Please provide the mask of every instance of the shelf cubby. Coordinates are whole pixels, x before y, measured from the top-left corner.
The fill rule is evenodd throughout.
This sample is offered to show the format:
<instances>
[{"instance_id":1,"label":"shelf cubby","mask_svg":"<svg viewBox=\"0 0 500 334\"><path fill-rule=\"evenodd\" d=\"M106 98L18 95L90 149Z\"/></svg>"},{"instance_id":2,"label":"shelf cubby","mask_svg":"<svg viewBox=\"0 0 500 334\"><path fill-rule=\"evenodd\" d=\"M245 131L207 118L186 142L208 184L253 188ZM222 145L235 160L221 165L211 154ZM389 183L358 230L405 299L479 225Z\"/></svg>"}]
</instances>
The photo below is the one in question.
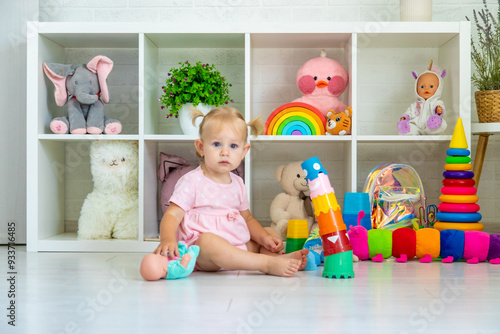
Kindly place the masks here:
<instances>
[{"instance_id":1,"label":"shelf cubby","mask_svg":"<svg viewBox=\"0 0 500 334\"><path fill-rule=\"evenodd\" d=\"M244 113L245 99L244 86L245 78L244 57L245 35L241 33L220 33L216 34L208 33L153 33L149 34L141 34L141 42L143 46L144 72L142 76L145 100L144 107L144 134L149 135L159 134L164 135L182 135L178 120L174 118L166 119L167 109L161 109L158 99L163 93L162 87L165 83L169 69L180 66L179 62L188 61L193 64L199 61L209 64L215 64L217 69L233 85L230 89L230 96L235 102L233 106Z\"/></svg>"},{"instance_id":2,"label":"shelf cubby","mask_svg":"<svg viewBox=\"0 0 500 334\"><path fill-rule=\"evenodd\" d=\"M83 33L73 34L61 32L57 33L38 34L35 41L38 47L38 104L38 122L37 126L39 134L53 135L49 127L50 122L53 118L66 115L65 108L57 106L54 99L54 85L45 75L42 68L42 63L81 64L85 64L96 55L105 55L114 62L113 69L107 79L110 98L110 103L105 105L105 113L112 118L119 119L123 126L122 135L139 135L139 115L138 111L139 99L138 52L139 39L137 34L123 34L105 33L99 34Z\"/></svg>"}]
</instances>

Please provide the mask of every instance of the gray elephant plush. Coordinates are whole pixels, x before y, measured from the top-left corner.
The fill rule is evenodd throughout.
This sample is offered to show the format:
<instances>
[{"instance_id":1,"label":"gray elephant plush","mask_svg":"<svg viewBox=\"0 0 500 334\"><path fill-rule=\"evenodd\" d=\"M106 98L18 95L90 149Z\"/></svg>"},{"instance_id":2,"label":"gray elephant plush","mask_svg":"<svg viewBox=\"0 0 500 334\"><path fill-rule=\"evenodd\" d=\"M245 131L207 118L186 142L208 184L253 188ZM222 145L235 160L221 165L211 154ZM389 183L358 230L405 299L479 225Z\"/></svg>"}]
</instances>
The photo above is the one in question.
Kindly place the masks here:
<instances>
[{"instance_id":1,"label":"gray elephant plush","mask_svg":"<svg viewBox=\"0 0 500 334\"><path fill-rule=\"evenodd\" d=\"M104 103L109 103L109 94L107 86L106 79L113 67L113 61L104 56L96 56L86 64L77 65L69 64L45 63L43 65L44 72L53 83L55 87L55 98L57 106L66 106L67 116L59 117L53 119L50 124L50 129L57 134L65 134L69 133L74 134L119 134L122 129L121 123L117 120L109 118L104 112Z\"/></svg>"}]
</instances>

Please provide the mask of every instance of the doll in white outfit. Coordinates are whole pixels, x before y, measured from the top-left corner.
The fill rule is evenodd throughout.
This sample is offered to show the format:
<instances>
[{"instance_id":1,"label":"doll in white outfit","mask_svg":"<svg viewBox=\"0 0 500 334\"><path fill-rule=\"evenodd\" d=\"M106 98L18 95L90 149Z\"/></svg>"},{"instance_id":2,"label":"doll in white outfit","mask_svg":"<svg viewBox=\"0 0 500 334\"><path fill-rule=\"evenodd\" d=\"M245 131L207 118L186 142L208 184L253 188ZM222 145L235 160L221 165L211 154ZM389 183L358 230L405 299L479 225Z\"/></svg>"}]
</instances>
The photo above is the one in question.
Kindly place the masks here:
<instances>
[{"instance_id":1,"label":"doll in white outfit","mask_svg":"<svg viewBox=\"0 0 500 334\"><path fill-rule=\"evenodd\" d=\"M417 101L411 104L406 111L401 117L397 125L399 134L404 135L425 135L423 134L434 135L440 134L445 131L447 124L443 117L445 113L444 103L440 99L443 88L443 79L446 74L446 70L441 71L432 66L432 60L429 69L419 75L413 71L412 73L415 79L415 90L417 97Z\"/></svg>"}]
</instances>

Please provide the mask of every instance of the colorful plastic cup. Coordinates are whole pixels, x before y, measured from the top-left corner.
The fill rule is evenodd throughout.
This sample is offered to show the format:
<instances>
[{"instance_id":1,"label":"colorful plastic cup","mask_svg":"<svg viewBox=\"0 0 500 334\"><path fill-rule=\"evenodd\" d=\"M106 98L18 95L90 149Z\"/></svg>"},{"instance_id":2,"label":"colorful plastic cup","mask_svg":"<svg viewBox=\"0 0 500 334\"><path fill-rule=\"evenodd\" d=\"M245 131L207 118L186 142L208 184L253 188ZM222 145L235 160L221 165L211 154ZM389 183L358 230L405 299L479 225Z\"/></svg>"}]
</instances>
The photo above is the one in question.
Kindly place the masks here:
<instances>
[{"instance_id":1,"label":"colorful plastic cup","mask_svg":"<svg viewBox=\"0 0 500 334\"><path fill-rule=\"evenodd\" d=\"M307 220L293 219L294 220L289 220L288 225L287 234L286 247L285 252L290 253L302 249L308 237L309 237Z\"/></svg>"},{"instance_id":2,"label":"colorful plastic cup","mask_svg":"<svg viewBox=\"0 0 500 334\"><path fill-rule=\"evenodd\" d=\"M348 232L351 226L358 226L357 220L359 211L364 211L365 215L361 220L361 226L365 227L368 231L372 228L371 219L371 215L369 199L369 193L359 193L352 192L348 193L345 193L342 214L343 219Z\"/></svg>"}]
</instances>

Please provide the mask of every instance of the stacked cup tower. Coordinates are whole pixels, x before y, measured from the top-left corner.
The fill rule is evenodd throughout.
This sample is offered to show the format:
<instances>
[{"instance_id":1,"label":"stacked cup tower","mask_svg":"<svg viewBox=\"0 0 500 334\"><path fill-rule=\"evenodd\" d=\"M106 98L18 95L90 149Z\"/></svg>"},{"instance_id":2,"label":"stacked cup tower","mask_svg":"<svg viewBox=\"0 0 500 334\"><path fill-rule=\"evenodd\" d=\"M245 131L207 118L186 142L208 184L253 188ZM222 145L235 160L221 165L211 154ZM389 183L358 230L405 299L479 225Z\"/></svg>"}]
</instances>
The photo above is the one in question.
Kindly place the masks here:
<instances>
[{"instance_id":1,"label":"stacked cup tower","mask_svg":"<svg viewBox=\"0 0 500 334\"><path fill-rule=\"evenodd\" d=\"M343 221L342 214L333 189L328 178L328 174L317 157L313 157L303 162L301 165L304 171L309 188L314 212L318 225L323 247L324 263L324 270L322 276L328 278L354 278L353 263L353 253L351 244L347 235L346 226Z\"/></svg>"},{"instance_id":2,"label":"stacked cup tower","mask_svg":"<svg viewBox=\"0 0 500 334\"><path fill-rule=\"evenodd\" d=\"M441 203L438 206L438 212L436 216L438 221L434 224L434 228L440 230L452 229L466 231L482 231L484 227L480 221L482 217L479 211L480 207L476 203L479 199L476 194L477 190L475 187L474 174L471 170L472 169L471 160L462 121L459 117L457 121L447 154L444 176L443 185L439 199Z\"/></svg>"}]
</instances>

